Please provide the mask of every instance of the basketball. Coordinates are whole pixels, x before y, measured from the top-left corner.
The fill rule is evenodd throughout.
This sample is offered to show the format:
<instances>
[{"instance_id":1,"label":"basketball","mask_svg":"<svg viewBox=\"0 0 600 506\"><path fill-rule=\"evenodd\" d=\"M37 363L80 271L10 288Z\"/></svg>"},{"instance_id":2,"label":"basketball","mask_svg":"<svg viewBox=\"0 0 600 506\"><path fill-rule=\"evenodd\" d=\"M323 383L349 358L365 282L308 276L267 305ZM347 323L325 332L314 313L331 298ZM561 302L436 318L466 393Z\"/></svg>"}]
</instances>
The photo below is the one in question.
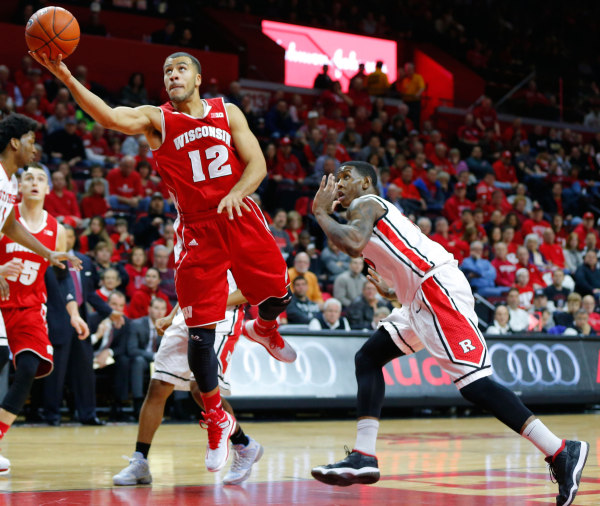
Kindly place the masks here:
<instances>
[{"instance_id":1,"label":"basketball","mask_svg":"<svg viewBox=\"0 0 600 506\"><path fill-rule=\"evenodd\" d=\"M64 59L74 52L79 42L80 36L80 30L78 22L72 14L64 8L51 6L43 8L34 13L28 21L26 26L25 35L27 46L33 52L41 55L45 53L50 60L56 60L61 53Z\"/></svg>"}]
</instances>

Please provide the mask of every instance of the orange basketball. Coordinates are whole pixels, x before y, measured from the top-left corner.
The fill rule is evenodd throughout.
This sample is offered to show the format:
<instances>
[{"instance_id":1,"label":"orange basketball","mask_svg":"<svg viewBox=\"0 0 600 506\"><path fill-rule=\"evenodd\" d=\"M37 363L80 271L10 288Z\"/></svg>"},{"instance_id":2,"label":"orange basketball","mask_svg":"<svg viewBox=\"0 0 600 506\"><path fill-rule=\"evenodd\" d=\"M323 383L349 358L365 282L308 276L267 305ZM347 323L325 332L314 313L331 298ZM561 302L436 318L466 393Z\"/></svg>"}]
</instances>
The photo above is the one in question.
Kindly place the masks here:
<instances>
[{"instance_id":1,"label":"orange basketball","mask_svg":"<svg viewBox=\"0 0 600 506\"><path fill-rule=\"evenodd\" d=\"M80 30L78 22L72 14L64 8L51 6L43 8L34 13L28 21L26 25L25 36L27 44L30 50L40 55L45 53L50 60L56 60L59 54L62 54L63 59L73 53L79 43L80 35Z\"/></svg>"}]
</instances>

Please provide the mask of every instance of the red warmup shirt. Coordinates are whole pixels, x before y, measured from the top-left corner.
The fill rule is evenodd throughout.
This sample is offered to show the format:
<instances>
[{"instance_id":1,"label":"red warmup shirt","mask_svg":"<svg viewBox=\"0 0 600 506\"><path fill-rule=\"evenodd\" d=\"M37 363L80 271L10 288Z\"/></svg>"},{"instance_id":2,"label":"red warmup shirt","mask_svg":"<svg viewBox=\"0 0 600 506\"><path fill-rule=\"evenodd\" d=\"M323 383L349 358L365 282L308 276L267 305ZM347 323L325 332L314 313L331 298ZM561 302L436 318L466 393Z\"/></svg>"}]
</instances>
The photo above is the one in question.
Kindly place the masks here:
<instances>
[{"instance_id":1,"label":"red warmup shirt","mask_svg":"<svg viewBox=\"0 0 600 506\"><path fill-rule=\"evenodd\" d=\"M553 264L562 269L566 268L565 267L565 260L563 251L561 246L557 243L552 244L542 243L539 248L540 252L545 258L549 262Z\"/></svg>"},{"instance_id":2,"label":"red warmup shirt","mask_svg":"<svg viewBox=\"0 0 600 506\"><path fill-rule=\"evenodd\" d=\"M104 216L109 209L107 202L103 195L92 195L83 198L80 205L83 218L91 218L95 216Z\"/></svg>"},{"instance_id":3,"label":"red warmup shirt","mask_svg":"<svg viewBox=\"0 0 600 506\"><path fill-rule=\"evenodd\" d=\"M585 246L585 238L589 233L593 233L597 239L597 243L600 243L600 235L595 228L590 229L586 229L582 223L578 224L573 231L573 232L577 234L579 238L579 249L582 250Z\"/></svg>"},{"instance_id":4,"label":"red warmup shirt","mask_svg":"<svg viewBox=\"0 0 600 506\"><path fill-rule=\"evenodd\" d=\"M529 284L533 286L534 285L538 285L545 289L547 285L543 278L541 273L537 267L534 264L530 263L526 266L525 266L520 263L516 264L517 271L518 269L525 268L528 270L530 275Z\"/></svg>"},{"instance_id":5,"label":"red warmup shirt","mask_svg":"<svg viewBox=\"0 0 600 506\"><path fill-rule=\"evenodd\" d=\"M128 176L124 176L120 168L118 167L109 171L107 178L106 178L109 184L109 194L128 198L133 197L143 197L142 192L141 177L139 173L133 170Z\"/></svg>"},{"instance_id":6,"label":"red warmup shirt","mask_svg":"<svg viewBox=\"0 0 600 506\"><path fill-rule=\"evenodd\" d=\"M460 217L465 209L473 210L475 207L474 203L467 199L460 200L456 195L451 195L447 200L444 205L443 210L443 215L447 218L450 223L460 219Z\"/></svg>"},{"instance_id":7,"label":"red warmup shirt","mask_svg":"<svg viewBox=\"0 0 600 506\"><path fill-rule=\"evenodd\" d=\"M80 218L81 214L77 199L75 194L69 190L63 189L62 196L58 196L53 190L45 197L45 208L53 217L66 216L74 216Z\"/></svg>"},{"instance_id":8,"label":"red warmup shirt","mask_svg":"<svg viewBox=\"0 0 600 506\"><path fill-rule=\"evenodd\" d=\"M104 136L99 139L95 140L91 134L87 134L82 137L83 143L85 148L91 149L94 154L102 156L107 156L110 150L109 146Z\"/></svg>"},{"instance_id":9,"label":"red warmup shirt","mask_svg":"<svg viewBox=\"0 0 600 506\"><path fill-rule=\"evenodd\" d=\"M496 180L500 182L509 183L517 183L516 168L511 164L505 165L502 160L498 160L491 166L494 170L496 176Z\"/></svg>"},{"instance_id":10,"label":"red warmup shirt","mask_svg":"<svg viewBox=\"0 0 600 506\"><path fill-rule=\"evenodd\" d=\"M458 130L457 134L458 138L467 142L474 143L478 142L480 138L480 130L475 126L470 126L462 125Z\"/></svg>"},{"instance_id":11,"label":"red warmup shirt","mask_svg":"<svg viewBox=\"0 0 600 506\"><path fill-rule=\"evenodd\" d=\"M444 247L447 251L453 255L456 260L460 263L469 255L470 251L469 244L462 240L455 237L450 236L446 238L441 235L436 233L430 236L430 239L438 243Z\"/></svg>"},{"instance_id":12,"label":"red warmup shirt","mask_svg":"<svg viewBox=\"0 0 600 506\"><path fill-rule=\"evenodd\" d=\"M274 174L280 175L285 179L297 180L305 178L305 172L298 159L295 155L291 154L287 159L280 153L277 154L277 163L274 169Z\"/></svg>"},{"instance_id":13,"label":"red warmup shirt","mask_svg":"<svg viewBox=\"0 0 600 506\"><path fill-rule=\"evenodd\" d=\"M400 178L396 178L392 183L400 188L402 192L400 197L403 199L409 199L420 200L421 196L416 186L412 183L406 183Z\"/></svg>"},{"instance_id":14,"label":"red warmup shirt","mask_svg":"<svg viewBox=\"0 0 600 506\"><path fill-rule=\"evenodd\" d=\"M497 115L496 111L492 108L486 110L481 106L474 108L473 115L475 119L480 119L486 129L490 128L494 128L494 126L497 121Z\"/></svg>"},{"instance_id":15,"label":"red warmup shirt","mask_svg":"<svg viewBox=\"0 0 600 506\"><path fill-rule=\"evenodd\" d=\"M512 287L515 282L515 277L517 266L513 263L507 260L500 260L497 258L491 261L491 262L496 271L497 275L495 282L498 286Z\"/></svg>"},{"instance_id":16,"label":"red warmup shirt","mask_svg":"<svg viewBox=\"0 0 600 506\"><path fill-rule=\"evenodd\" d=\"M157 297L166 301L167 305L167 314L171 313L172 307L168 298L160 289L153 293L147 286L144 286L135 292L132 297L129 305L127 308L126 314L129 318L133 319L148 315L150 303L153 297Z\"/></svg>"},{"instance_id":17,"label":"red warmup shirt","mask_svg":"<svg viewBox=\"0 0 600 506\"><path fill-rule=\"evenodd\" d=\"M142 267L141 270L137 270L133 265L128 263L129 264L125 264L124 268L127 273L129 277L129 282L125 290L127 297L130 298L134 295L134 293L140 289L144 286L144 280L146 272L149 267Z\"/></svg>"},{"instance_id":18,"label":"red warmup shirt","mask_svg":"<svg viewBox=\"0 0 600 506\"><path fill-rule=\"evenodd\" d=\"M493 192L498 189L492 185L488 185L483 179L476 187L476 192L477 200L482 200L485 204L491 202Z\"/></svg>"},{"instance_id":19,"label":"red warmup shirt","mask_svg":"<svg viewBox=\"0 0 600 506\"><path fill-rule=\"evenodd\" d=\"M544 220L536 221L532 219L528 219L523 222L521 229L523 236L534 233L541 239L543 239L543 233L545 229L551 227L550 223Z\"/></svg>"}]
</instances>

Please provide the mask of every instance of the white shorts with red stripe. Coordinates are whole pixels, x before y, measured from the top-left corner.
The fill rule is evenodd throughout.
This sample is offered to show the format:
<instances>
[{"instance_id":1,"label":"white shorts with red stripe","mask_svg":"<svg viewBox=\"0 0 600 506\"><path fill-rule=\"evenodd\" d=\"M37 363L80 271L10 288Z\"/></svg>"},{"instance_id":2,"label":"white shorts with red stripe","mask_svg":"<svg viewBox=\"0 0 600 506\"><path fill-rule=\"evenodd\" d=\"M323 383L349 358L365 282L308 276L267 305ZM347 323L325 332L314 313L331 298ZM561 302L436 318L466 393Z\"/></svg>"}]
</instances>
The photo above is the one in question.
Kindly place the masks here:
<instances>
[{"instance_id":1,"label":"white shorts with red stripe","mask_svg":"<svg viewBox=\"0 0 600 506\"><path fill-rule=\"evenodd\" d=\"M175 390L190 391L190 381L194 381L193 375L189 368L187 351L189 333L182 311L178 310L172 324L165 332L155 357L153 378L175 385ZM229 366L233 352L241 334L243 319L243 311L240 307L226 313L226 319L218 324L215 331L215 343L214 347L218 362L218 378L220 390L223 395L231 395L231 388L227 379Z\"/></svg>"},{"instance_id":2,"label":"white shorts with red stripe","mask_svg":"<svg viewBox=\"0 0 600 506\"><path fill-rule=\"evenodd\" d=\"M437 361L440 366L453 380L459 390L476 380L492 374L489 356L485 340L478 327L478 319L474 309L474 301L471 289L465 277L455 265L447 264L434 269L435 273L426 279L417 291L411 305L393 310L390 316L380 322L403 353L410 354L426 348Z\"/></svg>"}]
</instances>

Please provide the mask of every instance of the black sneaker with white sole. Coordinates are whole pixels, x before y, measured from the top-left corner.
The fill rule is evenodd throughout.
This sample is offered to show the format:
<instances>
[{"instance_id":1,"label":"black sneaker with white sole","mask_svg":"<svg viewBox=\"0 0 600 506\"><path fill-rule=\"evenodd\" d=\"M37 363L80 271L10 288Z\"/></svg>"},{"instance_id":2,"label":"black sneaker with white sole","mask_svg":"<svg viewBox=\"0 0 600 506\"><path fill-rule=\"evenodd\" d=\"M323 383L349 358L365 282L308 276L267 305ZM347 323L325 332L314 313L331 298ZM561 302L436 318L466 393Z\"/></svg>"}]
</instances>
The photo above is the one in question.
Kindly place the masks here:
<instances>
[{"instance_id":1,"label":"black sneaker with white sole","mask_svg":"<svg viewBox=\"0 0 600 506\"><path fill-rule=\"evenodd\" d=\"M578 490L583 468L585 465L589 451L589 444L585 442L565 440L564 448L552 457L547 457L546 461L549 465L551 476L558 483L559 489L559 493L556 497L556 502L557 506L568 506L572 504Z\"/></svg>"},{"instance_id":2,"label":"black sneaker with white sole","mask_svg":"<svg viewBox=\"0 0 600 506\"><path fill-rule=\"evenodd\" d=\"M311 473L314 478L319 481L329 485L348 486L355 484L372 484L378 481L380 477L377 458L375 456L367 455L356 450L350 451L346 448L347 455L345 459L335 463L322 466L318 466L312 469Z\"/></svg>"}]
</instances>

